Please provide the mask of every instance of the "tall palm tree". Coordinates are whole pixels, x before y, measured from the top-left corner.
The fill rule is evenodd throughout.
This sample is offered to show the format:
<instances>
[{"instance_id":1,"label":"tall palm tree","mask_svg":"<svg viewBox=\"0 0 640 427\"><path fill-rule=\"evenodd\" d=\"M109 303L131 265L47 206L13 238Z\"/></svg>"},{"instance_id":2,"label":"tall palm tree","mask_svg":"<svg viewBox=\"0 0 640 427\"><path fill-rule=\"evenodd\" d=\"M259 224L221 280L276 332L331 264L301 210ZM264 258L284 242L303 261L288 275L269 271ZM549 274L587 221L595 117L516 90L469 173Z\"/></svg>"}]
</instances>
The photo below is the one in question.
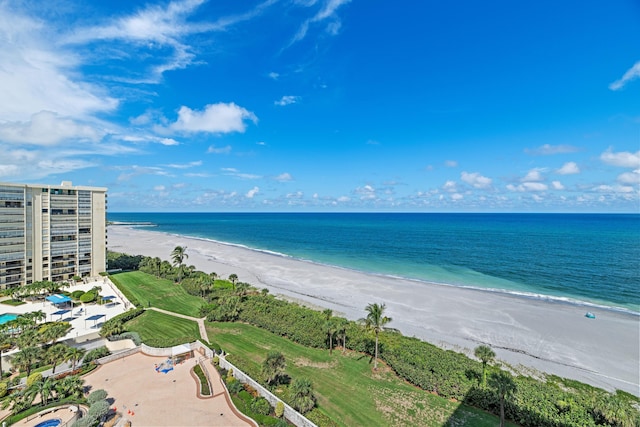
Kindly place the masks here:
<instances>
[{"instance_id":1,"label":"tall palm tree","mask_svg":"<svg viewBox=\"0 0 640 427\"><path fill-rule=\"evenodd\" d=\"M70 323L62 322L57 322L46 326L49 326L40 333L43 343L48 343L55 344L57 340L65 336L71 327Z\"/></svg>"},{"instance_id":2,"label":"tall palm tree","mask_svg":"<svg viewBox=\"0 0 640 427\"><path fill-rule=\"evenodd\" d=\"M496 372L492 373L489 379L489 385L496 390L499 397L500 405L500 427L504 427L505 423L505 413L504 406L506 398L515 392L516 386L511 376L507 373L503 371Z\"/></svg>"},{"instance_id":3,"label":"tall palm tree","mask_svg":"<svg viewBox=\"0 0 640 427\"><path fill-rule=\"evenodd\" d=\"M386 307L385 303L381 304L374 303L368 305L365 309L367 313L367 318L361 319L368 330L372 330L375 334L375 347L374 366L374 370L377 370L377 365L379 341L379 333L384 330L386 324L393 320L389 317L383 315Z\"/></svg>"},{"instance_id":4,"label":"tall palm tree","mask_svg":"<svg viewBox=\"0 0 640 427\"><path fill-rule=\"evenodd\" d=\"M178 270L178 283L182 282L181 281L182 275L183 261L188 258L188 254L186 253L187 247L185 246L176 246L171 253L171 257L174 265Z\"/></svg>"},{"instance_id":5,"label":"tall palm tree","mask_svg":"<svg viewBox=\"0 0 640 427\"><path fill-rule=\"evenodd\" d=\"M27 347L22 349L10 357L11 364L15 367L22 372L26 372L27 378L30 374L34 364L40 359L40 349L36 347Z\"/></svg>"},{"instance_id":6,"label":"tall palm tree","mask_svg":"<svg viewBox=\"0 0 640 427\"><path fill-rule=\"evenodd\" d=\"M337 318L336 327L337 338L342 340L342 353L343 355L346 351L347 326L350 323L344 318L339 317L341 318Z\"/></svg>"},{"instance_id":7,"label":"tall palm tree","mask_svg":"<svg viewBox=\"0 0 640 427\"><path fill-rule=\"evenodd\" d=\"M324 326L324 330L327 331L329 346L330 354L332 354L333 344L332 339L335 332L335 323L332 318L333 312L331 309L326 309L322 312L325 321Z\"/></svg>"},{"instance_id":8,"label":"tall palm tree","mask_svg":"<svg viewBox=\"0 0 640 427\"><path fill-rule=\"evenodd\" d=\"M72 370L75 370L76 368L77 363L83 358L86 353L86 350L82 348L74 347L69 347L67 353L67 360L71 361L72 365Z\"/></svg>"},{"instance_id":9,"label":"tall palm tree","mask_svg":"<svg viewBox=\"0 0 640 427\"><path fill-rule=\"evenodd\" d=\"M495 353L489 346L485 345L481 345L476 347L474 351L474 355L481 360L482 364L482 380L481 384L484 386L486 383L486 367L488 363L492 361L496 357Z\"/></svg>"},{"instance_id":10,"label":"tall palm tree","mask_svg":"<svg viewBox=\"0 0 640 427\"><path fill-rule=\"evenodd\" d=\"M73 396L78 398L83 395L84 387L84 380L77 375L71 375L63 378L57 382L56 386L56 390L58 394L61 398Z\"/></svg>"},{"instance_id":11,"label":"tall palm tree","mask_svg":"<svg viewBox=\"0 0 640 427\"><path fill-rule=\"evenodd\" d=\"M68 359L68 354L69 348L66 344L59 343L52 346L48 349L46 351L44 358L47 362L52 364L52 373L53 375L58 364Z\"/></svg>"},{"instance_id":12,"label":"tall palm tree","mask_svg":"<svg viewBox=\"0 0 640 427\"><path fill-rule=\"evenodd\" d=\"M234 292L235 291L235 287L238 280L238 276L235 274L231 274L228 279L232 284Z\"/></svg>"},{"instance_id":13,"label":"tall palm tree","mask_svg":"<svg viewBox=\"0 0 640 427\"><path fill-rule=\"evenodd\" d=\"M46 378L42 378L31 385L31 393L37 395L39 394L41 398L41 404L47 406L48 400L51 396L54 389L57 381L52 377L48 377Z\"/></svg>"},{"instance_id":14,"label":"tall palm tree","mask_svg":"<svg viewBox=\"0 0 640 427\"><path fill-rule=\"evenodd\" d=\"M286 364L284 355L282 353L275 351L269 351L265 360L262 365L262 374L264 378L268 385L270 385L275 382L284 370Z\"/></svg>"}]
</instances>

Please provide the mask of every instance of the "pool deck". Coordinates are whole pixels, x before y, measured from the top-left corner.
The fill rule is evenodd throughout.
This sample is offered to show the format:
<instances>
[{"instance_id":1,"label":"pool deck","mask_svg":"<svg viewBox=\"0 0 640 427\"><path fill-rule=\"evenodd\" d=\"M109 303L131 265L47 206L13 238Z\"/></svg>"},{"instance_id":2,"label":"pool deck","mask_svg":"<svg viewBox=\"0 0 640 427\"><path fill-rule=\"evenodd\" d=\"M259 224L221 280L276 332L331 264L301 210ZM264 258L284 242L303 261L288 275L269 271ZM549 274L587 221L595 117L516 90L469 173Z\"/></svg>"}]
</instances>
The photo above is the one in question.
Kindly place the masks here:
<instances>
[{"instance_id":1,"label":"pool deck","mask_svg":"<svg viewBox=\"0 0 640 427\"><path fill-rule=\"evenodd\" d=\"M61 423L60 425L63 425L69 421L74 417L75 413L69 409L67 404L67 406L60 408L53 408L47 411L51 412L46 412L41 416L31 416L24 419L16 423L12 424L12 426L19 427L34 427L40 423L46 421L50 419L60 419Z\"/></svg>"},{"instance_id":2,"label":"pool deck","mask_svg":"<svg viewBox=\"0 0 640 427\"><path fill-rule=\"evenodd\" d=\"M103 389L108 392L108 399L113 399L112 408L116 408L125 420L130 420L133 426L254 426L253 422L240 414L232 407L217 371L208 360L203 361L203 365L207 371L212 382L213 397L198 397L199 385L190 372L196 362L196 358L186 360L167 373L156 372L155 367L167 359L166 357L154 357L137 353L101 366L96 370L84 377L85 386L90 386L92 390Z\"/></svg>"},{"instance_id":3,"label":"pool deck","mask_svg":"<svg viewBox=\"0 0 640 427\"><path fill-rule=\"evenodd\" d=\"M58 341L72 339L79 342L97 337L101 324L105 321L117 315L126 311L132 307L130 303L107 277L98 277L87 281L87 283L80 283L64 289L70 292L78 290L88 291L95 286L100 286L103 290L99 293L104 296L114 296L113 303L99 305L94 303L77 306L64 315L53 315L60 309L46 300L33 302L28 301L24 304L16 306L7 305L0 302L0 314L22 314L42 310L46 315L46 321L68 321L72 327L65 337ZM98 315L105 315L97 321L87 319ZM3 356L11 354L12 352L2 354Z\"/></svg>"}]
</instances>

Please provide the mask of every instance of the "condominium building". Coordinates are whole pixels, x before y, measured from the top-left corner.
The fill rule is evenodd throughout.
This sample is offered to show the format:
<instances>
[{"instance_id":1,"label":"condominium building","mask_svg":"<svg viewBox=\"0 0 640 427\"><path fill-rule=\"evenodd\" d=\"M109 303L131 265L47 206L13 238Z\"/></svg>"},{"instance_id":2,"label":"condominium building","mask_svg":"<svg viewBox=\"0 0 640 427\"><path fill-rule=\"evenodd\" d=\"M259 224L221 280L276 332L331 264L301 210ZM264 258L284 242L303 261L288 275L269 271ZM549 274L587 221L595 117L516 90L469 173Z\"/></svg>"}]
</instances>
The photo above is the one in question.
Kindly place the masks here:
<instances>
[{"instance_id":1,"label":"condominium building","mask_svg":"<svg viewBox=\"0 0 640 427\"><path fill-rule=\"evenodd\" d=\"M67 280L76 277L95 276L105 271L106 261L106 188L75 186L66 181L58 185L41 185L6 183L0 182L0 289L9 288L46 280L56 282Z\"/></svg>"}]
</instances>

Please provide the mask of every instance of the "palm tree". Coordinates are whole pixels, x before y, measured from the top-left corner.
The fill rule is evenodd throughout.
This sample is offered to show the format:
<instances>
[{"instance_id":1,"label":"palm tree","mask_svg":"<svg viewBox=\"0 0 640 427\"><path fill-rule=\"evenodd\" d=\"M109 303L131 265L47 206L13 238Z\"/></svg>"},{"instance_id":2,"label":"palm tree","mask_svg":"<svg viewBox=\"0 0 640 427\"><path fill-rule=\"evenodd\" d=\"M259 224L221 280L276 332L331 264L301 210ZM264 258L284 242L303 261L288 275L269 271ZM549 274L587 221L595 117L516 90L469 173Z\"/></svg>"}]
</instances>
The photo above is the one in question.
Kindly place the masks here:
<instances>
[{"instance_id":1,"label":"palm tree","mask_svg":"<svg viewBox=\"0 0 640 427\"><path fill-rule=\"evenodd\" d=\"M386 324L392 321L391 317L384 316L384 311L386 307L385 303L381 304L374 303L367 305L366 309L367 313L367 318L361 319L368 330L372 330L375 334L375 347L374 366L374 370L377 370L378 349L379 343L379 333L384 330Z\"/></svg>"},{"instance_id":2,"label":"palm tree","mask_svg":"<svg viewBox=\"0 0 640 427\"><path fill-rule=\"evenodd\" d=\"M3 333L0 334L0 377L1 379L3 374L2 361L2 354L3 352L12 348L14 344L12 338L8 335L3 332Z\"/></svg>"},{"instance_id":3,"label":"palm tree","mask_svg":"<svg viewBox=\"0 0 640 427\"><path fill-rule=\"evenodd\" d=\"M77 398L81 397L83 395L84 387L84 381L77 375L71 375L63 378L56 383L56 389L58 396L62 398L67 397L73 396Z\"/></svg>"},{"instance_id":4,"label":"palm tree","mask_svg":"<svg viewBox=\"0 0 640 427\"><path fill-rule=\"evenodd\" d=\"M171 253L171 257L174 265L178 270L178 283L181 283L183 263L184 259L188 258L188 254L186 253L187 247L185 246L176 246Z\"/></svg>"},{"instance_id":5,"label":"palm tree","mask_svg":"<svg viewBox=\"0 0 640 427\"><path fill-rule=\"evenodd\" d=\"M242 300L247 294L251 288L250 284L243 282L241 282L237 284L236 289L236 293L241 299Z\"/></svg>"},{"instance_id":6,"label":"palm tree","mask_svg":"<svg viewBox=\"0 0 640 427\"><path fill-rule=\"evenodd\" d=\"M315 397L313 393L312 382L306 378L298 378L294 379L290 387L290 398L292 406L297 410L303 414L310 411L315 405Z\"/></svg>"},{"instance_id":7,"label":"palm tree","mask_svg":"<svg viewBox=\"0 0 640 427\"><path fill-rule=\"evenodd\" d=\"M67 360L71 361L72 365L72 370L75 370L76 368L77 363L83 358L86 352L86 350L82 348L74 347L69 347L67 351Z\"/></svg>"},{"instance_id":8,"label":"palm tree","mask_svg":"<svg viewBox=\"0 0 640 427\"><path fill-rule=\"evenodd\" d=\"M326 309L322 312L325 321L324 326L324 330L327 331L329 346L330 354L332 354L333 344L332 339L335 332L335 323L332 318L333 312L331 309Z\"/></svg>"},{"instance_id":9,"label":"palm tree","mask_svg":"<svg viewBox=\"0 0 640 427\"><path fill-rule=\"evenodd\" d=\"M486 367L488 363L492 361L495 357L495 353L489 346L485 345L481 345L476 347L474 351L474 355L481 360L482 364L482 380L481 384L484 386L486 383Z\"/></svg>"},{"instance_id":10,"label":"palm tree","mask_svg":"<svg viewBox=\"0 0 640 427\"><path fill-rule=\"evenodd\" d=\"M71 327L70 323L61 322L57 322L53 324L47 325L48 327L41 332L41 338L43 343L47 343L51 340L51 344L55 344L57 340L65 336Z\"/></svg>"},{"instance_id":11,"label":"palm tree","mask_svg":"<svg viewBox=\"0 0 640 427\"><path fill-rule=\"evenodd\" d=\"M40 349L36 347L26 347L10 357L11 364L15 367L21 372L26 372L27 377L30 375L32 367L40 358Z\"/></svg>"},{"instance_id":12,"label":"palm tree","mask_svg":"<svg viewBox=\"0 0 640 427\"><path fill-rule=\"evenodd\" d=\"M48 400L51 396L54 389L57 381L52 377L48 377L46 378L42 378L38 381L32 384L28 393L29 394L33 393L34 397L39 394L41 398L41 404L47 406Z\"/></svg>"},{"instance_id":13,"label":"palm tree","mask_svg":"<svg viewBox=\"0 0 640 427\"><path fill-rule=\"evenodd\" d=\"M238 279L238 276L235 274L231 274L228 279L232 284L233 288L234 292L235 290L235 286Z\"/></svg>"},{"instance_id":14,"label":"palm tree","mask_svg":"<svg viewBox=\"0 0 640 427\"><path fill-rule=\"evenodd\" d=\"M283 354L279 352L275 351L269 351L265 360L262 365L262 374L264 378L268 385L270 385L277 380L277 378L281 375L285 368L286 362Z\"/></svg>"},{"instance_id":15,"label":"palm tree","mask_svg":"<svg viewBox=\"0 0 640 427\"><path fill-rule=\"evenodd\" d=\"M337 338L342 340L342 353L343 355L346 351L346 343L347 331L347 327L349 323L346 318L337 318L336 327Z\"/></svg>"},{"instance_id":16,"label":"palm tree","mask_svg":"<svg viewBox=\"0 0 640 427\"><path fill-rule=\"evenodd\" d=\"M61 362L68 360L68 353L69 347L64 344L59 343L52 346L46 351L44 359L48 362L52 364L52 374L54 374L57 365Z\"/></svg>"},{"instance_id":17,"label":"palm tree","mask_svg":"<svg viewBox=\"0 0 640 427\"><path fill-rule=\"evenodd\" d=\"M492 373L489 379L489 385L495 389L499 397L500 405L500 427L504 427L505 423L505 415L504 406L506 398L516 391L516 386L511 376L507 373L503 371L496 372Z\"/></svg>"}]
</instances>

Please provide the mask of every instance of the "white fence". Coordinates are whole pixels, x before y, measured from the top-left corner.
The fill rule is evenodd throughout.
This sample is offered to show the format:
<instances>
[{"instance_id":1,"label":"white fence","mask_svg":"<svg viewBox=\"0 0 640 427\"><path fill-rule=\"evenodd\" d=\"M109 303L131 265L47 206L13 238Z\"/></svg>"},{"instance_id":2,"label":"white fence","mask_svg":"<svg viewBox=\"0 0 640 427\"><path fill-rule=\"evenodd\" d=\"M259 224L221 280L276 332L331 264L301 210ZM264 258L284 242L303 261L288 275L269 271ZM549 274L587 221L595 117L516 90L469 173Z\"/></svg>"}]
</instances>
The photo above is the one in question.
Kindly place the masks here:
<instances>
[{"instance_id":1,"label":"white fence","mask_svg":"<svg viewBox=\"0 0 640 427\"><path fill-rule=\"evenodd\" d=\"M218 355L220 366L225 369L232 370L233 376L240 382L248 384L256 390L260 396L264 397L274 408L278 402L282 402L284 406L284 417L298 427L318 427L313 422L309 420L261 385L229 362L228 362L224 356Z\"/></svg>"}]
</instances>

